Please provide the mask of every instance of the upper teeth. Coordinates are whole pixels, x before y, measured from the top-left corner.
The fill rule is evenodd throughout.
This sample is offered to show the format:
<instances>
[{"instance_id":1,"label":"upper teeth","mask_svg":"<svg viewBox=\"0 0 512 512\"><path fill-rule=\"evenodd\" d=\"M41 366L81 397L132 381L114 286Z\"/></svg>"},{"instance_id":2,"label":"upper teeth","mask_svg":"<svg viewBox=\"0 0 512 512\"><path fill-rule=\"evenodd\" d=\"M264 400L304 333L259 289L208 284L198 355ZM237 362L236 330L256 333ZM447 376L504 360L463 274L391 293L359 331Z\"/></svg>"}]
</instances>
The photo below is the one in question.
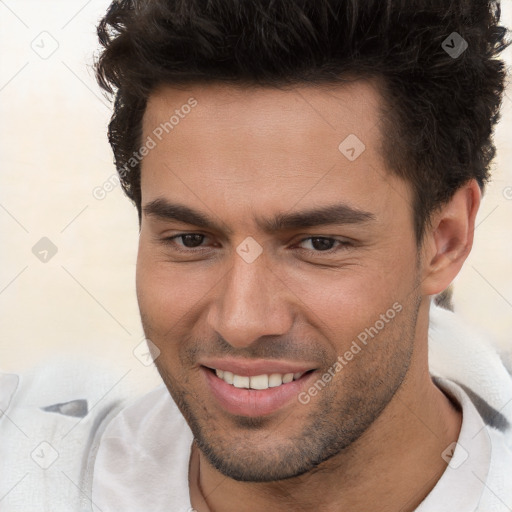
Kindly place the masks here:
<instances>
[{"instance_id":1,"label":"upper teeth","mask_svg":"<svg viewBox=\"0 0 512 512\"><path fill-rule=\"evenodd\" d=\"M216 369L216 375L227 383L239 388L262 390L272 387L276 387L298 379L306 372L280 374L276 373L270 374L264 374L256 376L242 376L231 373L233 372Z\"/></svg>"}]
</instances>

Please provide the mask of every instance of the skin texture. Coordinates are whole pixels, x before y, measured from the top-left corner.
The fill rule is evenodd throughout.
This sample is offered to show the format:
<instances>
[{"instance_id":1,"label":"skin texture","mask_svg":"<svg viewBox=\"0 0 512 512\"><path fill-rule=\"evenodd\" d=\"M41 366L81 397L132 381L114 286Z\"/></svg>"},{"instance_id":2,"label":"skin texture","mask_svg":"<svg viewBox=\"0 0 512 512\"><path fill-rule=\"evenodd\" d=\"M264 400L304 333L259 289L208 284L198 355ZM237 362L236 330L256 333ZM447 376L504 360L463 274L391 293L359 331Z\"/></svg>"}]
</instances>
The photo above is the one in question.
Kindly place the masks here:
<instances>
[{"instance_id":1,"label":"skin texture","mask_svg":"<svg viewBox=\"0 0 512 512\"><path fill-rule=\"evenodd\" d=\"M155 365L195 435L194 455L197 459L190 473L192 504L200 512L283 510L328 511L413 510L434 486L447 465L440 455L459 434L462 414L431 381L426 363L429 297L445 289L459 271L470 250L481 193L475 181L467 182L441 210L435 212L420 251L414 241L411 188L387 170L380 154L379 108L381 101L376 84L359 80L350 84L282 90L199 84L181 89L162 87L152 93L144 116L142 141L192 97L198 104L143 158L141 178L142 208L158 199L181 203L211 217L221 228L209 230L143 213L137 265L137 293L145 335L161 350ZM402 309L306 405L295 400L270 415L252 418L227 413L212 397L200 368L204 358L230 356L250 360L275 360L302 363L321 377L363 332L398 302ZM285 232L266 233L256 220L338 203L373 214L367 222L293 229ZM365 143L365 150L352 162L337 147L351 133ZM250 236L260 245L263 253L249 264L235 250ZM165 242L164 238L191 233L205 235Z\"/></svg>"}]
</instances>

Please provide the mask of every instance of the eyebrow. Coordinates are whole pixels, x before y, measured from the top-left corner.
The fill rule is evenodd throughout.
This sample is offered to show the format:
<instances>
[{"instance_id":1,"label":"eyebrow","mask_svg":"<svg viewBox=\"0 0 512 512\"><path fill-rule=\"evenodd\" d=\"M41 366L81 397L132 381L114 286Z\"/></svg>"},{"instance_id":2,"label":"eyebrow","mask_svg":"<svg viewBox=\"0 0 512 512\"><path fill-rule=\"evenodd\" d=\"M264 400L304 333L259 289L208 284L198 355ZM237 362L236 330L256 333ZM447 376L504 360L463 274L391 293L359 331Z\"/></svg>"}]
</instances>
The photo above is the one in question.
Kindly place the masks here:
<instances>
[{"instance_id":1,"label":"eyebrow","mask_svg":"<svg viewBox=\"0 0 512 512\"><path fill-rule=\"evenodd\" d=\"M324 225L341 225L366 223L377 219L373 213L360 210L340 203L318 208L288 213L279 213L269 219L256 219L257 226L265 233L285 232L302 228L309 228ZM223 227L210 217L185 205L171 202L163 198L158 198L143 206L144 215L166 221L176 221L196 226L203 229L214 230L218 232L225 231L229 234L233 234L231 229Z\"/></svg>"}]
</instances>

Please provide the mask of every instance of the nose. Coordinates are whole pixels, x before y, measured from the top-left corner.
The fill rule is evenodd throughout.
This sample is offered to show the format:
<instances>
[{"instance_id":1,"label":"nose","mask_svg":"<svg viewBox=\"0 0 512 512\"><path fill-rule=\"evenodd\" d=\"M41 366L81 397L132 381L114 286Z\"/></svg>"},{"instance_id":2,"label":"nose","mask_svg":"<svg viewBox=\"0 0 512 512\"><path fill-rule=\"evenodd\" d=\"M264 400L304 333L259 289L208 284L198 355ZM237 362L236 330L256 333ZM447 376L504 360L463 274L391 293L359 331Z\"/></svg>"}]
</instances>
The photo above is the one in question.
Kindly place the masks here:
<instances>
[{"instance_id":1,"label":"nose","mask_svg":"<svg viewBox=\"0 0 512 512\"><path fill-rule=\"evenodd\" d=\"M262 336L271 335L283 335L289 331L293 322L292 306L293 302L293 294L277 276L277 271L268 267L263 254L254 261L249 264L235 252L233 258L234 262L232 267L219 283L216 296L208 313L208 325L219 334L232 346L238 348L248 347Z\"/></svg>"}]
</instances>

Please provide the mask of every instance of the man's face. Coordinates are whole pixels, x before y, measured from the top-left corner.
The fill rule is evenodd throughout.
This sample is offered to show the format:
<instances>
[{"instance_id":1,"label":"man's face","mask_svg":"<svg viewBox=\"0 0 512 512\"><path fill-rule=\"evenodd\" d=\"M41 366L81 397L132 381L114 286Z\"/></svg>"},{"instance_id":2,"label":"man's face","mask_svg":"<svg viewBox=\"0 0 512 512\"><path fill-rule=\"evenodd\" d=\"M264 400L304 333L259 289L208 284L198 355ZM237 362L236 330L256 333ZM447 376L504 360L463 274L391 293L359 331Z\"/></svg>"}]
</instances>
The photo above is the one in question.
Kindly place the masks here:
<instances>
[{"instance_id":1,"label":"man's face","mask_svg":"<svg viewBox=\"0 0 512 512\"><path fill-rule=\"evenodd\" d=\"M379 149L378 109L381 99L370 83L358 82L347 85L287 90L237 88L222 85L194 86L184 89L161 88L150 97L144 118L142 142L150 148L143 161L141 179L143 209L137 269L137 292L145 335L161 352L155 363L165 383L190 426L202 452L216 469L237 480L268 481L300 475L354 443L375 421L403 381L413 357L419 299L417 253L413 228L412 193L408 185L386 170ZM195 220L177 221L169 204L185 206L212 221L206 228ZM287 223L290 215L335 206L346 208L338 212L338 220L310 216ZM215 369L224 370L223 379L215 375ZM268 389L244 389L248 385Z\"/></svg>"}]
</instances>

